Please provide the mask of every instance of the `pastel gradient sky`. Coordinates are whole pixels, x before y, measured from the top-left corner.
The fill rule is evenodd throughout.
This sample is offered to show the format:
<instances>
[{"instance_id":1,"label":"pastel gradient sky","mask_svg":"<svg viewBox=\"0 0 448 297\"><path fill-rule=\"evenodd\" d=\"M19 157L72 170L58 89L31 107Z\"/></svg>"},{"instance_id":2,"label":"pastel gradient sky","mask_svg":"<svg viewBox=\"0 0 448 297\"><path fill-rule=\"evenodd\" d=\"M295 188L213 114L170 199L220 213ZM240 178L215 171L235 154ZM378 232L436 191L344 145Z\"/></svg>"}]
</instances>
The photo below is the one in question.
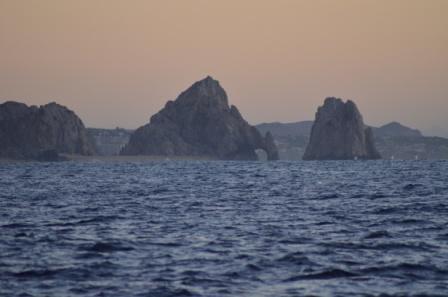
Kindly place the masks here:
<instances>
[{"instance_id":1,"label":"pastel gradient sky","mask_svg":"<svg viewBox=\"0 0 448 297\"><path fill-rule=\"evenodd\" d=\"M427 132L448 135L448 1L444 0L270 0L225 0L220 1L192 0L135 0L129 1L101 0L0 0L0 101L15 100L38 105L54 101L72 108L89 127L119 127L135 128L147 122L150 116L196 81L210 75L219 80L229 95L230 103L236 105L250 123L277 121L289 122L312 119L317 108L328 95L355 100L368 124L379 125L395 120Z\"/></svg>"}]
</instances>

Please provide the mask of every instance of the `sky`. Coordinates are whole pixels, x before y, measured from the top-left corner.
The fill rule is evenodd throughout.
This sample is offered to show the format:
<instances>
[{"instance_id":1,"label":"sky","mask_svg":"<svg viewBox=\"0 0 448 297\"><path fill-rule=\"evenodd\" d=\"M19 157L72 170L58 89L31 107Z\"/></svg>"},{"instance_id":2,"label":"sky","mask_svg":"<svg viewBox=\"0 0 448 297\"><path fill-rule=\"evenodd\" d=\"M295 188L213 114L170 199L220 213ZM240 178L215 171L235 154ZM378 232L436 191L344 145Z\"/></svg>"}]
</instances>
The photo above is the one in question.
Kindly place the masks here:
<instances>
[{"instance_id":1,"label":"sky","mask_svg":"<svg viewBox=\"0 0 448 297\"><path fill-rule=\"evenodd\" d=\"M327 96L332 96L355 100L368 124L378 126L395 120L429 134L448 136L448 1L444 0L270 0L159 0L76 0L0 0L0 102L12 100L38 105L54 101L73 109L88 127L113 128L118 127L135 128L148 122L151 116L196 81L210 75L219 81L228 94L230 103L237 106L247 121L252 124L275 121L290 122L313 119L317 108Z\"/></svg>"}]
</instances>

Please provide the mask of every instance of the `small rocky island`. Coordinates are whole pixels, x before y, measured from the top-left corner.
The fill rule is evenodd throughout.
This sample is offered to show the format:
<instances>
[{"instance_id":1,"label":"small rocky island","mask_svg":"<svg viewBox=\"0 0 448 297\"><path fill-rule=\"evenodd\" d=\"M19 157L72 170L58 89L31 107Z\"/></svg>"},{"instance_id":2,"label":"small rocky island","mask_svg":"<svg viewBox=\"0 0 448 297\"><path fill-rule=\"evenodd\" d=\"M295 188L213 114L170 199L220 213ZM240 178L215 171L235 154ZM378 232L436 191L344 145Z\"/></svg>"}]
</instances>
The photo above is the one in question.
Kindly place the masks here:
<instances>
[{"instance_id":1,"label":"small rocky island","mask_svg":"<svg viewBox=\"0 0 448 297\"><path fill-rule=\"evenodd\" d=\"M324 105L318 108L313 126L311 132L310 139L303 158L305 160L342 160L365 159L380 159L381 156L375 147L372 129L364 124L362 116L354 102L349 100L345 102L338 98L331 97L325 99Z\"/></svg>"},{"instance_id":2,"label":"small rocky island","mask_svg":"<svg viewBox=\"0 0 448 297\"><path fill-rule=\"evenodd\" d=\"M16 102L8 101L0 105L0 158L15 159L59 160L59 153L86 155L91 155L95 153L95 148L88 136L85 128L79 117L72 111L65 107L55 103L51 103L38 107Z\"/></svg>"},{"instance_id":3,"label":"small rocky island","mask_svg":"<svg viewBox=\"0 0 448 297\"><path fill-rule=\"evenodd\" d=\"M226 92L220 85L218 81L209 76L204 79L195 83L185 91L180 94L176 100L167 102L164 108L152 117L149 123L139 128L131 135L129 143L121 150L121 155L141 155L203 157L224 160L257 160L256 149L265 150L268 160L278 160L278 152L272 136L268 133L263 137L257 129L246 122L235 106L229 106Z\"/></svg>"}]
</instances>

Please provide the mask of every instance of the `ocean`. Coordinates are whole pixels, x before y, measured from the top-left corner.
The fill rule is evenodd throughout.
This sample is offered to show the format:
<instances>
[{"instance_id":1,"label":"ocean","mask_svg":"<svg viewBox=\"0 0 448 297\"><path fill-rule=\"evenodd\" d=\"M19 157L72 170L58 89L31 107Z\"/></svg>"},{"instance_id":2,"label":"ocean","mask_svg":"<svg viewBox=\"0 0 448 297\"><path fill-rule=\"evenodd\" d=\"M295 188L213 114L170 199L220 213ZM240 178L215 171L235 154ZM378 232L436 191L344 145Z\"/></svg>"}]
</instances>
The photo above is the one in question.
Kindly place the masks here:
<instances>
[{"instance_id":1,"label":"ocean","mask_svg":"<svg viewBox=\"0 0 448 297\"><path fill-rule=\"evenodd\" d=\"M156 296L448 296L448 161L395 161L255 162L187 161L79 162L44 163L30 162L0 164L0 296Z\"/></svg>"}]
</instances>

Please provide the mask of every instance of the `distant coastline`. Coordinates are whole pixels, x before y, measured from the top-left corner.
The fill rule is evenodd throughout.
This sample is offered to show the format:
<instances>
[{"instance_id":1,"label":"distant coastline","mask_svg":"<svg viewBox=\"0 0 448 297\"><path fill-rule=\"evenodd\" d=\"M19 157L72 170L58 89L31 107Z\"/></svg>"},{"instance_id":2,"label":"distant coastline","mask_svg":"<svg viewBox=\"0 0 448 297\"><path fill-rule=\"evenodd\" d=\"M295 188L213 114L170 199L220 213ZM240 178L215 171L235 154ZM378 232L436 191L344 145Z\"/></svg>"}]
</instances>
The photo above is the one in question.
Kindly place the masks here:
<instances>
[{"instance_id":1,"label":"distant coastline","mask_svg":"<svg viewBox=\"0 0 448 297\"><path fill-rule=\"evenodd\" d=\"M61 154L61 156L66 158L69 161L97 162L95 161L103 162L134 162L157 161L180 161L195 160L199 161L214 160L212 157L202 156L171 156L173 157L150 155L137 155L127 156L121 155L107 156L95 155L91 156L79 155Z\"/></svg>"},{"instance_id":2,"label":"distant coastline","mask_svg":"<svg viewBox=\"0 0 448 297\"><path fill-rule=\"evenodd\" d=\"M138 162L161 161L205 161L216 160L211 157L203 156L177 156L169 157L165 156L143 155L124 156L118 155L89 155L91 156L82 155L60 154L61 157L65 159L65 161L86 162ZM0 164L16 163L39 162L32 159L22 159L4 158L0 158Z\"/></svg>"}]
</instances>

